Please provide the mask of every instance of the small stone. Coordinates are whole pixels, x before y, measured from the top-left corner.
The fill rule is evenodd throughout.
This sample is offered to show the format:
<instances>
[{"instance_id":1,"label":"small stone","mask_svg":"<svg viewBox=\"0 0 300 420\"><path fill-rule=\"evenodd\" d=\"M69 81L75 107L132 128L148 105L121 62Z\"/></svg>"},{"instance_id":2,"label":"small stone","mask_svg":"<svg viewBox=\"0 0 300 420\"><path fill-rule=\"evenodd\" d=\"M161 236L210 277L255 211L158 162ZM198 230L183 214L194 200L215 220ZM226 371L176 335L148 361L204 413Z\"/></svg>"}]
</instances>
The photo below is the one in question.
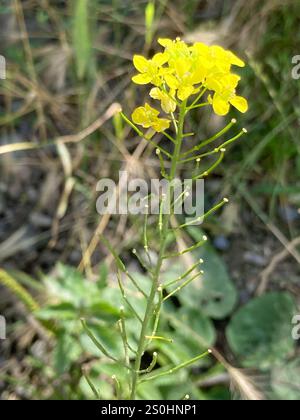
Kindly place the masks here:
<instances>
[{"instance_id":1,"label":"small stone","mask_svg":"<svg viewBox=\"0 0 300 420\"><path fill-rule=\"evenodd\" d=\"M221 235L219 236L217 236L214 240L214 245L218 250L225 251L229 249L230 245L230 241L225 236Z\"/></svg>"}]
</instances>

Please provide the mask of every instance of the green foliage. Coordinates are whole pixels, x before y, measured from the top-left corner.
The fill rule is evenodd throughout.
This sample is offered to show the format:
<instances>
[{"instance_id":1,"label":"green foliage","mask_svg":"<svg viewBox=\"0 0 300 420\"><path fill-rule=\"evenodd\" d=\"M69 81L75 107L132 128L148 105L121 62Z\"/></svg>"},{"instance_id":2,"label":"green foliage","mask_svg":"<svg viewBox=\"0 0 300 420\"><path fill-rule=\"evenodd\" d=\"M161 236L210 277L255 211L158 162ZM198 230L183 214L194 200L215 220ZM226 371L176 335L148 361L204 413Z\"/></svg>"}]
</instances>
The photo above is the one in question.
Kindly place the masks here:
<instances>
[{"instance_id":1,"label":"green foliage","mask_svg":"<svg viewBox=\"0 0 300 420\"><path fill-rule=\"evenodd\" d=\"M293 355L295 344L291 334L291 321L296 309L294 299L287 293L279 293L269 293L263 296L253 300L243 307L233 316L227 330L227 339L232 349L245 367L252 367L265 369L270 367Z\"/></svg>"},{"instance_id":2,"label":"green foliage","mask_svg":"<svg viewBox=\"0 0 300 420\"><path fill-rule=\"evenodd\" d=\"M272 389L274 392L276 399L287 400L299 400L300 396L300 362L299 358L286 363L275 367L272 371L272 375L271 379Z\"/></svg>"},{"instance_id":3,"label":"green foliage","mask_svg":"<svg viewBox=\"0 0 300 420\"><path fill-rule=\"evenodd\" d=\"M47 373L49 380L52 376L65 374L74 375L74 367L79 368L84 365L84 361L94 356L94 362L89 364L88 378L100 393L102 398L110 399L115 397L115 391L110 379L112 375L116 375L122 386L123 392L128 394L128 372L123 366L117 365L105 357L90 339L80 324L80 318L86 317L90 331L106 350L115 357L122 359L123 355L123 348L120 333L117 324L120 314L120 306L123 304L117 284L108 284L107 270L104 264L101 268L98 282L93 282L88 280L75 269L70 267L59 264L53 274L43 279L49 302L35 315L42 321L54 321L56 326L50 371ZM180 364L205 350L215 343L216 335L212 322L204 315L191 308L182 308L178 311L172 302L168 302L167 310L163 312L158 334L165 337L172 337L173 343L154 341L149 351L159 351L158 371L167 369L174 364ZM187 371L180 371L169 377L163 377L150 383L142 384L138 394L140 398L151 398L164 399L169 397L180 398L185 393L189 393L196 398L205 398L194 385ZM139 323L127 306L125 310L127 339L131 347L137 348ZM128 299L137 312L142 314L145 309L145 300L141 294L137 293L130 281L126 285ZM77 394L78 398L95 398L94 394L84 377L79 374ZM149 290L151 283L147 277L137 273L131 273L145 291ZM207 366L208 360L203 360L199 365ZM173 387L174 380L178 385L178 389Z\"/></svg>"},{"instance_id":4,"label":"green foliage","mask_svg":"<svg viewBox=\"0 0 300 420\"><path fill-rule=\"evenodd\" d=\"M237 301L237 291L229 275L225 264L212 246L208 243L204 246L199 248L194 253L195 260L200 258L204 260L203 269L204 273L199 279L183 289L177 297L183 306L193 308L199 311L199 308L204 316L218 320L226 318L232 312ZM164 279L168 281L180 276L184 271L180 262L174 264L164 275ZM203 238L203 232L200 228L190 227L188 231L192 239L197 243ZM170 286L169 291L173 290Z\"/></svg>"}]
</instances>

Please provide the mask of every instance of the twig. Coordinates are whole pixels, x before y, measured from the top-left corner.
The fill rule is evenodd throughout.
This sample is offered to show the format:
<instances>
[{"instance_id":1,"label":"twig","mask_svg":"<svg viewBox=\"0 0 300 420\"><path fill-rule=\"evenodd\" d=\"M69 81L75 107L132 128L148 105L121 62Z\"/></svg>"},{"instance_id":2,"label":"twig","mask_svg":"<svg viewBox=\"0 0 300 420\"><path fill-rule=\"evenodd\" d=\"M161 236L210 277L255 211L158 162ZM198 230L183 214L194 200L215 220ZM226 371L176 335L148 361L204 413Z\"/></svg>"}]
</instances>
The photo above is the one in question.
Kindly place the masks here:
<instances>
[{"instance_id":1,"label":"twig","mask_svg":"<svg viewBox=\"0 0 300 420\"><path fill-rule=\"evenodd\" d=\"M288 244L286 246L282 251L274 255L269 264L262 272L260 275L261 279L260 283L257 289L256 294L257 296L261 296L266 290L272 274L276 269L278 265L288 257L293 250L300 245L300 237L297 237L292 241Z\"/></svg>"},{"instance_id":2,"label":"twig","mask_svg":"<svg viewBox=\"0 0 300 420\"><path fill-rule=\"evenodd\" d=\"M24 142L0 146L0 155L17 151L34 149L38 149L59 144L73 143L77 143L83 140L90 135L100 128L105 122L112 118L115 114L119 112L120 105L114 102L108 109L105 113L89 126L87 128L76 134L59 137L51 142L44 144L35 144L31 142Z\"/></svg>"}]
</instances>

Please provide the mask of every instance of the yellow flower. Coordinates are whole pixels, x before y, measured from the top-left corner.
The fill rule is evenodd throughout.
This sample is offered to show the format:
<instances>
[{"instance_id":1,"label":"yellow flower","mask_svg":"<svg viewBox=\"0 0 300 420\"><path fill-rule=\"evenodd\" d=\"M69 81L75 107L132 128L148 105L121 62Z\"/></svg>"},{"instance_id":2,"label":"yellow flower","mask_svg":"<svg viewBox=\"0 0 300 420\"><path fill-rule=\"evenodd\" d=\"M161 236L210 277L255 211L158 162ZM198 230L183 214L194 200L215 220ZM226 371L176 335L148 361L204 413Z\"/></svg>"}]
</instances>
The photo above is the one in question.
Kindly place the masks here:
<instances>
[{"instance_id":1,"label":"yellow flower","mask_svg":"<svg viewBox=\"0 0 300 420\"><path fill-rule=\"evenodd\" d=\"M215 113L221 116L227 115L230 109L230 105L232 105L241 112L243 113L247 112L248 108L248 103L246 99L240 96L236 96L236 88L240 79L240 77L234 74L230 74L220 79L221 89L217 90L214 95L213 98L209 97L209 102L211 102Z\"/></svg>"},{"instance_id":2,"label":"yellow flower","mask_svg":"<svg viewBox=\"0 0 300 420\"><path fill-rule=\"evenodd\" d=\"M163 75L166 73L167 69L162 67L168 60L168 55L163 53L158 53L150 60L148 60L144 57L139 55L135 55L133 59L134 66L140 73L132 78L133 82L140 85L145 85L151 83L157 86L161 86L163 79Z\"/></svg>"},{"instance_id":3,"label":"yellow flower","mask_svg":"<svg viewBox=\"0 0 300 420\"><path fill-rule=\"evenodd\" d=\"M228 66L230 70L231 65L235 65L239 67L244 67L245 63L234 54L230 51L223 48L219 46L213 45L215 46L210 47L211 56L217 61L215 62L221 64L224 66Z\"/></svg>"},{"instance_id":4,"label":"yellow flower","mask_svg":"<svg viewBox=\"0 0 300 420\"><path fill-rule=\"evenodd\" d=\"M173 62L173 71L165 75L164 79L169 88L174 91L177 91L177 97L183 101L187 99L192 95L198 92L200 90L193 85L199 83L192 71L192 62L183 58L179 58Z\"/></svg>"},{"instance_id":5,"label":"yellow flower","mask_svg":"<svg viewBox=\"0 0 300 420\"><path fill-rule=\"evenodd\" d=\"M160 112L150 106L147 102L144 107L140 107L136 109L132 115L132 119L135 124L143 126L145 128L153 128L157 132L162 132L166 130L170 127L170 121L166 119L160 118L158 117Z\"/></svg>"},{"instance_id":6,"label":"yellow flower","mask_svg":"<svg viewBox=\"0 0 300 420\"><path fill-rule=\"evenodd\" d=\"M226 115L230 109L231 104L241 112L246 112L248 108L247 100L237 95L236 91L240 77L230 72L233 66L245 67L245 63L232 52L216 45L208 46L200 42L190 46L178 38L176 40L162 39L158 41L164 48L164 52L156 54L150 61L139 55L134 56L134 65L140 74L133 77L133 81L138 84L151 84L155 86L150 92L150 97L160 101L162 110L168 114L175 112L177 105L176 97L182 102L203 91L210 91L209 101L218 115ZM150 122L149 118L142 121L152 127L154 123L157 129L161 128L157 123L156 118L165 126L170 124L169 120L159 119L157 114ZM138 113L142 113L150 112L149 108L144 107L138 109Z\"/></svg>"},{"instance_id":7,"label":"yellow flower","mask_svg":"<svg viewBox=\"0 0 300 420\"><path fill-rule=\"evenodd\" d=\"M226 50L220 46L214 45L210 47L202 43L199 42L194 44L191 48L192 53L197 56L197 55L201 57L202 65L209 68L215 67L222 71L229 72L231 67L231 65L235 65L239 67L244 67L245 63L239 58L235 54L228 50Z\"/></svg>"},{"instance_id":8,"label":"yellow flower","mask_svg":"<svg viewBox=\"0 0 300 420\"><path fill-rule=\"evenodd\" d=\"M175 112L177 105L175 100L173 99L175 95L175 91L174 90L170 90L169 94L163 91L159 88L154 88L150 91L150 95L153 99L160 100L161 102L161 106L164 112L168 114L173 113Z\"/></svg>"},{"instance_id":9,"label":"yellow flower","mask_svg":"<svg viewBox=\"0 0 300 420\"><path fill-rule=\"evenodd\" d=\"M190 50L187 44L179 38L176 38L176 40L164 39L160 39L159 38L158 43L165 48L165 52L168 54L170 62L174 59L181 58L189 58L190 54Z\"/></svg>"}]
</instances>

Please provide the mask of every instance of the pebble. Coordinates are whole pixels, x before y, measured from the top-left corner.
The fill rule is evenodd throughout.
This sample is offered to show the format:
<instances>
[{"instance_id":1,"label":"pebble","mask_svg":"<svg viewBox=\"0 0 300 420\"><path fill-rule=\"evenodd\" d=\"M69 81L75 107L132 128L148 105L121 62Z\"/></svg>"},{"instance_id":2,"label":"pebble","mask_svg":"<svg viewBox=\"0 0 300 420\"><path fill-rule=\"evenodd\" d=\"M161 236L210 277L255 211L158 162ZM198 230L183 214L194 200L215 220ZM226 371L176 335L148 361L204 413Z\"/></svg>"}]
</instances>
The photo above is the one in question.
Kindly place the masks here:
<instances>
[{"instance_id":1,"label":"pebble","mask_svg":"<svg viewBox=\"0 0 300 420\"><path fill-rule=\"evenodd\" d=\"M230 246L230 242L228 238L222 235L220 235L215 238L213 242L215 247L219 250L224 251L228 250Z\"/></svg>"},{"instance_id":2,"label":"pebble","mask_svg":"<svg viewBox=\"0 0 300 420\"><path fill-rule=\"evenodd\" d=\"M266 266L268 261L267 260L265 256L261 255L249 251L244 254L243 258L246 263L252 264L258 267L264 267Z\"/></svg>"}]
</instances>

